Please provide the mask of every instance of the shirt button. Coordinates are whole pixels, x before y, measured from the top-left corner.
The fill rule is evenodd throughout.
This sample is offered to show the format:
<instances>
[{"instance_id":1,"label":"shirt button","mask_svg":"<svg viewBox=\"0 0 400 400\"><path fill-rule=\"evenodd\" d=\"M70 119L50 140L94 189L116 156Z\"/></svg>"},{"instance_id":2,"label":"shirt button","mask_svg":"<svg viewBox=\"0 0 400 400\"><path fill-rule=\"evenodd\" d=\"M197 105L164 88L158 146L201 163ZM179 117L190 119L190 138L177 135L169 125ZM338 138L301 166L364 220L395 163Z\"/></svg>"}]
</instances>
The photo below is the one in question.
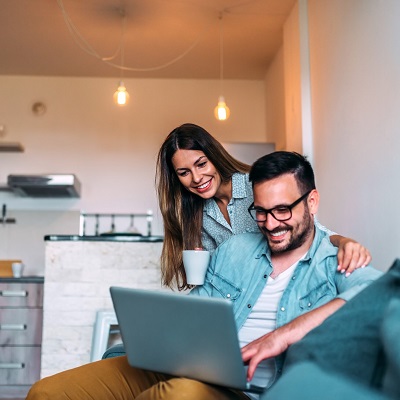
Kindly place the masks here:
<instances>
[{"instance_id":1,"label":"shirt button","mask_svg":"<svg viewBox=\"0 0 400 400\"><path fill-rule=\"evenodd\" d=\"M250 308L251 308L251 304L248 304L247 307Z\"/></svg>"},{"instance_id":2,"label":"shirt button","mask_svg":"<svg viewBox=\"0 0 400 400\"><path fill-rule=\"evenodd\" d=\"M281 311L285 311L285 307L281 307Z\"/></svg>"},{"instance_id":3,"label":"shirt button","mask_svg":"<svg viewBox=\"0 0 400 400\"><path fill-rule=\"evenodd\" d=\"M311 307L311 303L308 303L307 306L310 307Z\"/></svg>"},{"instance_id":4,"label":"shirt button","mask_svg":"<svg viewBox=\"0 0 400 400\"><path fill-rule=\"evenodd\" d=\"M226 297L229 298L232 296L229 294L227 294Z\"/></svg>"},{"instance_id":5,"label":"shirt button","mask_svg":"<svg viewBox=\"0 0 400 400\"><path fill-rule=\"evenodd\" d=\"M294 276L293 275L292 280L295 280L297 278Z\"/></svg>"},{"instance_id":6,"label":"shirt button","mask_svg":"<svg viewBox=\"0 0 400 400\"><path fill-rule=\"evenodd\" d=\"M267 278L267 275L265 273L264 278Z\"/></svg>"}]
</instances>

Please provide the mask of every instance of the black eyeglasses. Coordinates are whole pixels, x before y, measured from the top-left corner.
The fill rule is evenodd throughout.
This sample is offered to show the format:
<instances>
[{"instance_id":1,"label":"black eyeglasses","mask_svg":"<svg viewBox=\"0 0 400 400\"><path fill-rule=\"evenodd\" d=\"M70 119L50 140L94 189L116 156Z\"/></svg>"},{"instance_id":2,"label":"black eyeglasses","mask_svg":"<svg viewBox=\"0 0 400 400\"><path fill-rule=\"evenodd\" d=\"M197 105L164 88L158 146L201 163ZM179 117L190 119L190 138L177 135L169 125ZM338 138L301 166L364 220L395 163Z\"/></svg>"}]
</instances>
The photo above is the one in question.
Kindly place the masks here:
<instances>
[{"instance_id":1,"label":"black eyeglasses","mask_svg":"<svg viewBox=\"0 0 400 400\"><path fill-rule=\"evenodd\" d=\"M254 202L249 206L248 210L252 218L257 222L265 222L267 219L267 215L270 213L276 220L281 222L289 220L292 216L292 209L308 196L312 190L310 190L290 205L286 206L282 205L283 206L278 206L268 210L261 207L254 207Z\"/></svg>"}]
</instances>

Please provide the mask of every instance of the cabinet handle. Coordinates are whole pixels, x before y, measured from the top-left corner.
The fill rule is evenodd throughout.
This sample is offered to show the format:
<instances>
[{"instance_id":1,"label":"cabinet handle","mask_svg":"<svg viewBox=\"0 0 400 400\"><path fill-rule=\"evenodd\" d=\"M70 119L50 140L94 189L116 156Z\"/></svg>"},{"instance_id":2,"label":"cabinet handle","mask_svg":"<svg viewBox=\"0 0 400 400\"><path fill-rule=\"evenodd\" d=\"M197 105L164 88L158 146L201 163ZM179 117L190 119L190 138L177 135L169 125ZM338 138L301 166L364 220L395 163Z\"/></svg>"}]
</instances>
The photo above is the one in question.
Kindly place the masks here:
<instances>
[{"instance_id":1,"label":"cabinet handle","mask_svg":"<svg viewBox=\"0 0 400 400\"><path fill-rule=\"evenodd\" d=\"M0 363L0 369L21 369L25 368L25 364L23 363Z\"/></svg>"},{"instance_id":2,"label":"cabinet handle","mask_svg":"<svg viewBox=\"0 0 400 400\"><path fill-rule=\"evenodd\" d=\"M28 293L27 291L22 290L18 291L8 290L2 290L4 291L0 291L0 296L5 297L27 297Z\"/></svg>"},{"instance_id":3,"label":"cabinet handle","mask_svg":"<svg viewBox=\"0 0 400 400\"><path fill-rule=\"evenodd\" d=\"M27 329L27 325L23 324L0 324L0 330L7 330L22 331Z\"/></svg>"}]
</instances>

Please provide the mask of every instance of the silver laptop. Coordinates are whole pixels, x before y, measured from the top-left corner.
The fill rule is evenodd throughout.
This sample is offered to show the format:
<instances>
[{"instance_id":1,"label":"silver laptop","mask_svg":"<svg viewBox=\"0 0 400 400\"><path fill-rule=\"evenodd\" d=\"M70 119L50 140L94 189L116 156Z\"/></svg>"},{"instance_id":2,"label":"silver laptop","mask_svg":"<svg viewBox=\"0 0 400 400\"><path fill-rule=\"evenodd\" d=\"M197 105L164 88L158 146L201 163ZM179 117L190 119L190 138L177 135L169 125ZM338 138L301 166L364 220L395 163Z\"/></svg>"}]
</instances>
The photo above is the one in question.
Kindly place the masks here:
<instances>
[{"instance_id":1,"label":"silver laptop","mask_svg":"<svg viewBox=\"0 0 400 400\"><path fill-rule=\"evenodd\" d=\"M196 379L200 381L246 391L261 392L265 389L252 385L246 380L246 369L242 360L232 306L228 300L185 295L168 292L111 287L110 291L129 364L133 367Z\"/></svg>"}]
</instances>

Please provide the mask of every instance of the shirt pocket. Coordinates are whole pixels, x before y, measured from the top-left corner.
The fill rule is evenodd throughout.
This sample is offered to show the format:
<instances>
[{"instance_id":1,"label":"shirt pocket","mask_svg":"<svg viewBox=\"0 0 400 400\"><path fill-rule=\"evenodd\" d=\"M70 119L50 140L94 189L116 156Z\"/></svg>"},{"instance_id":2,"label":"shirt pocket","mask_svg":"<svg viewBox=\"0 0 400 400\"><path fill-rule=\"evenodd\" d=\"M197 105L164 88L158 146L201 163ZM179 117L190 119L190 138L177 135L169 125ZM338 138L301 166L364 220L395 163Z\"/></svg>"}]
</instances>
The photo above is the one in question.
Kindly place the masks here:
<instances>
[{"instance_id":1,"label":"shirt pocket","mask_svg":"<svg viewBox=\"0 0 400 400\"><path fill-rule=\"evenodd\" d=\"M210 281L210 283L215 289L223 298L228 299L233 301L238 299L242 293L242 289L240 288L228 279L224 277L217 273L215 273Z\"/></svg>"},{"instance_id":2,"label":"shirt pocket","mask_svg":"<svg viewBox=\"0 0 400 400\"><path fill-rule=\"evenodd\" d=\"M335 296L327 280L316 287L312 289L305 295L299 298L299 306L301 310L305 311L314 309L326 303L335 297Z\"/></svg>"}]
</instances>

